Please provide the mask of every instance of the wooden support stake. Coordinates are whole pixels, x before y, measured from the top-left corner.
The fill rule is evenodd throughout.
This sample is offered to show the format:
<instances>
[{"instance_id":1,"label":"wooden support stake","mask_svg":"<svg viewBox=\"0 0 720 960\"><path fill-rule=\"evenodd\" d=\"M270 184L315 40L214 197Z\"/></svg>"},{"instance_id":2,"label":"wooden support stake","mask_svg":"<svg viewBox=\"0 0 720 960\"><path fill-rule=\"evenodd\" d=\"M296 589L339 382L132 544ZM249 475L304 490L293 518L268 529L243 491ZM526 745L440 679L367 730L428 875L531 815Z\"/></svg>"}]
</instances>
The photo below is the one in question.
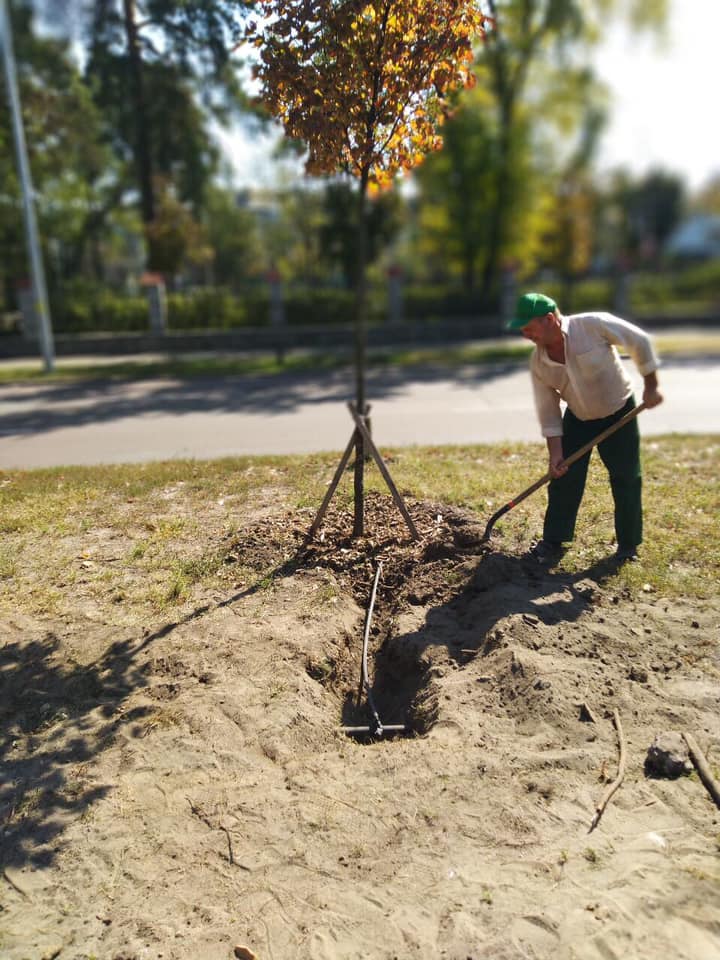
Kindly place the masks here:
<instances>
[{"instance_id":1,"label":"wooden support stake","mask_svg":"<svg viewBox=\"0 0 720 960\"><path fill-rule=\"evenodd\" d=\"M626 759L624 738L620 718L616 708L613 712L613 719L617 731L619 744L619 757L618 774L616 778L606 791L597 807L590 826L589 832L592 832L597 825L609 801L620 785L624 776L625 770Z\"/></svg>"},{"instance_id":2,"label":"wooden support stake","mask_svg":"<svg viewBox=\"0 0 720 960\"><path fill-rule=\"evenodd\" d=\"M402 515L409 529L412 538L418 542L421 538L401 496L397 489L381 456L372 440L370 433L366 427L365 418L358 415L356 406L352 403L348 405L355 424L355 428L316 516L304 540L305 547L312 540L322 522L330 502L333 496L354 449L356 450L356 461L361 458L363 449L370 452L378 467L389 489L395 503ZM370 409L368 405L366 412Z\"/></svg>"},{"instance_id":3,"label":"wooden support stake","mask_svg":"<svg viewBox=\"0 0 720 960\"><path fill-rule=\"evenodd\" d=\"M305 539L306 546L313 538L323 519L327 509L349 460L356 443L357 431L355 429L345 450L332 481L327 491L320 508Z\"/></svg>"},{"instance_id":4,"label":"wooden support stake","mask_svg":"<svg viewBox=\"0 0 720 960\"><path fill-rule=\"evenodd\" d=\"M349 402L348 406L356 426L356 430L360 432L378 467L390 491L394 501L406 522L412 537L416 541L420 540L419 534L401 496L396 487L386 466L354 404Z\"/></svg>"}]
</instances>

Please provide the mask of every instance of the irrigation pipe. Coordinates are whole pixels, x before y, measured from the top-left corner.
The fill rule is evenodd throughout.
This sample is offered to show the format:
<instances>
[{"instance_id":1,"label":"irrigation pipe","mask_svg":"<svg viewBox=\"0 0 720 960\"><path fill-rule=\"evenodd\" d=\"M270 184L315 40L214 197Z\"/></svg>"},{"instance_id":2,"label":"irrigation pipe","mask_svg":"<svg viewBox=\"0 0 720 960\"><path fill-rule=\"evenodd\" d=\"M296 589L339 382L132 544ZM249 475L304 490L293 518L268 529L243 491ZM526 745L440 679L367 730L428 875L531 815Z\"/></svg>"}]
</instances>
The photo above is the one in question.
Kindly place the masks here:
<instances>
[{"instance_id":1,"label":"irrigation pipe","mask_svg":"<svg viewBox=\"0 0 720 960\"><path fill-rule=\"evenodd\" d=\"M405 725L383 725L376 707L368 675L367 655L372 618L377 592L378 585L382 570L383 562L379 561L373 584L365 625L361 663L361 688L365 689L369 707L374 721L374 726L345 726L341 728L343 732L352 734L363 733L371 733L379 738L385 731L405 731Z\"/></svg>"}]
</instances>

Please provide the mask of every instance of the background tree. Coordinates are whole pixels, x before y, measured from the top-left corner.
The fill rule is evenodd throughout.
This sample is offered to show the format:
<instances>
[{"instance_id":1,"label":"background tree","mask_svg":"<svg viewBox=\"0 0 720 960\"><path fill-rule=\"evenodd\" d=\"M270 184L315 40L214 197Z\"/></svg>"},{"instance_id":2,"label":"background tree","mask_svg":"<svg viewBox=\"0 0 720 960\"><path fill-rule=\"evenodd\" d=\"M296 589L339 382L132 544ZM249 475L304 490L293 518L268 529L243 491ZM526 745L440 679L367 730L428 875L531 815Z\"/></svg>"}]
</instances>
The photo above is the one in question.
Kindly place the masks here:
<instances>
[{"instance_id":1,"label":"background tree","mask_svg":"<svg viewBox=\"0 0 720 960\"><path fill-rule=\"evenodd\" d=\"M345 287L356 289L359 281L358 270L359 259L358 238L359 234L358 205L350 184L345 180L333 180L326 185L322 199L324 217L319 232L321 258L332 276L339 274ZM402 222L401 211L402 205L397 191L384 191L368 198L366 213L366 266L373 264L397 234Z\"/></svg>"},{"instance_id":2,"label":"background tree","mask_svg":"<svg viewBox=\"0 0 720 960\"><path fill-rule=\"evenodd\" d=\"M437 149L441 142L437 131L449 94L471 82L472 41L481 34L484 19L476 3L453 0L377 0L341 3L333 0L259 0L257 7L263 19L249 34L260 49L260 63L256 71L269 112L281 119L287 135L308 145L307 171L316 175L344 169L358 179L358 279L356 297L355 342L356 407L360 416L365 416L365 328L367 239L366 214L368 187L388 187L397 173L415 167L429 150ZM363 440L359 432L355 460L355 536L363 535Z\"/></svg>"},{"instance_id":3,"label":"background tree","mask_svg":"<svg viewBox=\"0 0 720 960\"><path fill-rule=\"evenodd\" d=\"M590 70L583 69L563 79L563 92L556 92L554 84L549 85L544 98L546 116L556 118L556 130L564 135L552 137L550 146L568 141L575 144L569 153L565 147L555 162L556 182L541 234L541 265L553 269L559 276L563 285L562 301L571 310L574 284L590 269L595 253L595 235L598 212L598 193L592 181L592 165L606 118L602 89L596 83ZM570 136L574 127L576 136Z\"/></svg>"},{"instance_id":4,"label":"background tree","mask_svg":"<svg viewBox=\"0 0 720 960\"><path fill-rule=\"evenodd\" d=\"M88 56L86 73L95 100L105 116L108 139L118 156L135 167L142 220L147 228L156 218L156 184L171 179L178 202L190 204L196 217L209 180L217 165L206 124L208 117L226 118L229 110L246 103L231 58L248 5L237 0L185 0L180 4L166 0L96 0L90 5L81 4L88 18L86 31ZM148 229L148 267L158 270L165 253L154 249L153 242L163 228Z\"/></svg>"},{"instance_id":5,"label":"background tree","mask_svg":"<svg viewBox=\"0 0 720 960\"><path fill-rule=\"evenodd\" d=\"M429 159L416 174L419 192L420 227L418 241L425 258L448 261L453 276L460 272L466 293L473 293L485 274L488 260L495 258L498 266L509 264L521 277L532 273L541 264L558 268L563 276L572 278L582 273L591 256L592 236L588 218L592 211L590 183L592 163L605 118L605 91L587 68L558 71L554 64L535 65L532 102L521 101L516 108L509 158L502 151L503 134L499 125L492 86L482 65L478 66L479 85L461 96L459 105L445 125L443 149ZM493 251L496 204L501 182L508 186L502 243L498 251ZM478 312L492 306L479 291L475 297Z\"/></svg>"},{"instance_id":6,"label":"background tree","mask_svg":"<svg viewBox=\"0 0 720 960\"><path fill-rule=\"evenodd\" d=\"M692 198L690 206L693 212L720 215L720 176L715 176L695 193Z\"/></svg>"},{"instance_id":7,"label":"background tree","mask_svg":"<svg viewBox=\"0 0 720 960\"><path fill-rule=\"evenodd\" d=\"M478 277L490 244L492 215L500 170L499 165L498 132L491 94L482 83L462 96L459 105L443 127L443 148L428 159L415 175L419 190L419 248L424 260L447 264L452 273L459 273L466 293L476 291ZM529 229L536 211L542 207L544 193L542 179L537 173L529 140L531 131L529 124L517 122L512 135L519 141L512 153L512 169L503 173L511 186L505 216L514 228L507 236L516 238L511 251L509 242L504 250L504 256L529 260L532 233Z\"/></svg>"},{"instance_id":8,"label":"background tree","mask_svg":"<svg viewBox=\"0 0 720 960\"><path fill-rule=\"evenodd\" d=\"M682 216L685 200L684 184L676 175L656 170L637 180L624 178L618 183L615 194L615 200L622 214L622 233L624 240L624 252L634 264L657 265L666 241Z\"/></svg>"},{"instance_id":9,"label":"background tree","mask_svg":"<svg viewBox=\"0 0 720 960\"><path fill-rule=\"evenodd\" d=\"M260 276L267 267L261 243L260 229L257 216L243 201L243 196L231 188L214 185L207 190L204 220L212 252L210 267L212 283L238 290L242 278Z\"/></svg>"},{"instance_id":10,"label":"background tree","mask_svg":"<svg viewBox=\"0 0 720 960\"><path fill-rule=\"evenodd\" d=\"M170 287L174 286L174 278L183 266L203 266L212 260L212 253L206 228L192 217L187 207L180 202L171 184L161 182L156 185L156 210L154 219L146 228L149 240L154 250L156 268L170 279Z\"/></svg>"},{"instance_id":11,"label":"background tree","mask_svg":"<svg viewBox=\"0 0 720 960\"><path fill-rule=\"evenodd\" d=\"M512 171L516 168L515 153L517 146L516 127L522 122L521 109L524 101L534 90L534 65L555 63L561 75L569 75L573 70L572 50L579 45L586 47L598 42L611 15L616 12L624 15L636 30L663 24L667 9L667 0L633 0L629 3L618 0L487 0L493 19L492 29L488 30L479 58L480 82L485 75L494 99L497 129L497 178L488 228L489 243L482 271L481 291L485 302L492 303L497 299L497 280L503 247L507 243L508 226L512 208Z\"/></svg>"},{"instance_id":12,"label":"background tree","mask_svg":"<svg viewBox=\"0 0 720 960\"><path fill-rule=\"evenodd\" d=\"M115 188L120 172L118 164L102 141L100 118L71 56L68 41L36 34L32 6L28 3L13 3L12 20L18 77L32 177L37 196L37 213L50 289L57 288L58 279L76 273L96 244L104 223L118 201ZM13 304L15 295L12 283L26 276L27 264L22 225L20 190L14 156L7 97L0 98L0 188L0 263L6 302ZM98 268L97 259L90 257L88 266ZM52 240L52 255L48 256L48 240Z\"/></svg>"}]
</instances>

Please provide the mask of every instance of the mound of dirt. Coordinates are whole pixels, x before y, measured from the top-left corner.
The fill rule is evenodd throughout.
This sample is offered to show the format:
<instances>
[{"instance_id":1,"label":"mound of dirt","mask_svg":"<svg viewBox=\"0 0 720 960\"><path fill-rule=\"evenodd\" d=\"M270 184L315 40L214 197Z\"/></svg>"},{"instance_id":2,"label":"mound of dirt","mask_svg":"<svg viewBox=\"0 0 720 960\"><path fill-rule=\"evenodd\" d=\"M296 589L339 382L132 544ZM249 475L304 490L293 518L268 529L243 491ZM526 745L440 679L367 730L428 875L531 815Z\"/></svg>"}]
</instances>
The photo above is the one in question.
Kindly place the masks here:
<instances>
[{"instance_id":1,"label":"mound of dirt","mask_svg":"<svg viewBox=\"0 0 720 960\"><path fill-rule=\"evenodd\" d=\"M599 564L574 576L504 552L500 540L484 545L477 517L441 504L407 502L422 539L414 543L389 497L369 496L366 511L367 536L353 542L348 512L331 508L316 542L302 543L310 521L304 512L268 516L225 543L226 562L258 573L253 584L227 596L200 596L175 620L138 633L95 618L43 623L19 616L4 624L0 652L1 848L0 954L4 958L219 960L252 953L261 960L437 958L487 960L720 957L718 811L696 775L671 780L648 777L643 762L657 733L691 731L716 771L720 754L718 600L695 605L646 593L639 599L624 595L611 564ZM361 680L361 652L367 631L369 688L383 725L404 725L404 735L350 737L342 726L374 726ZM619 717L627 760L624 779L591 832L598 802L619 770ZM380 564L372 618L367 614Z\"/></svg>"}]
</instances>

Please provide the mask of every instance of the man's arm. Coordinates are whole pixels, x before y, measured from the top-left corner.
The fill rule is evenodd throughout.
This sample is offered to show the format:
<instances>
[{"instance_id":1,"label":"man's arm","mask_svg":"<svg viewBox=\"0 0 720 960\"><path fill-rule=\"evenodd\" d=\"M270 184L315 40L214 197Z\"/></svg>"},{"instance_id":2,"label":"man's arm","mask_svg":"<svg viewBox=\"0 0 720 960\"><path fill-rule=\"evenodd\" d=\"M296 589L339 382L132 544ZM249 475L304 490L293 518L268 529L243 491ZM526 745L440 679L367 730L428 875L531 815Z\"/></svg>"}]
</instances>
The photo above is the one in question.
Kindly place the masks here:
<instances>
[{"instance_id":1,"label":"man's arm","mask_svg":"<svg viewBox=\"0 0 720 960\"><path fill-rule=\"evenodd\" d=\"M663 402L663 396L659 390L658 379L656 370L644 375L644 386L643 401L648 409L656 406Z\"/></svg>"},{"instance_id":2,"label":"man's arm","mask_svg":"<svg viewBox=\"0 0 720 960\"><path fill-rule=\"evenodd\" d=\"M656 406L663 402L663 397L659 390L657 374L658 362L650 337L644 330L619 318L606 313L602 319L609 342L622 346L629 353L644 381L643 401L648 409Z\"/></svg>"},{"instance_id":3,"label":"man's arm","mask_svg":"<svg viewBox=\"0 0 720 960\"><path fill-rule=\"evenodd\" d=\"M568 468L563 463L562 437L558 436L546 437L547 446L549 455L549 472L553 478L557 478L567 473Z\"/></svg>"}]
</instances>

